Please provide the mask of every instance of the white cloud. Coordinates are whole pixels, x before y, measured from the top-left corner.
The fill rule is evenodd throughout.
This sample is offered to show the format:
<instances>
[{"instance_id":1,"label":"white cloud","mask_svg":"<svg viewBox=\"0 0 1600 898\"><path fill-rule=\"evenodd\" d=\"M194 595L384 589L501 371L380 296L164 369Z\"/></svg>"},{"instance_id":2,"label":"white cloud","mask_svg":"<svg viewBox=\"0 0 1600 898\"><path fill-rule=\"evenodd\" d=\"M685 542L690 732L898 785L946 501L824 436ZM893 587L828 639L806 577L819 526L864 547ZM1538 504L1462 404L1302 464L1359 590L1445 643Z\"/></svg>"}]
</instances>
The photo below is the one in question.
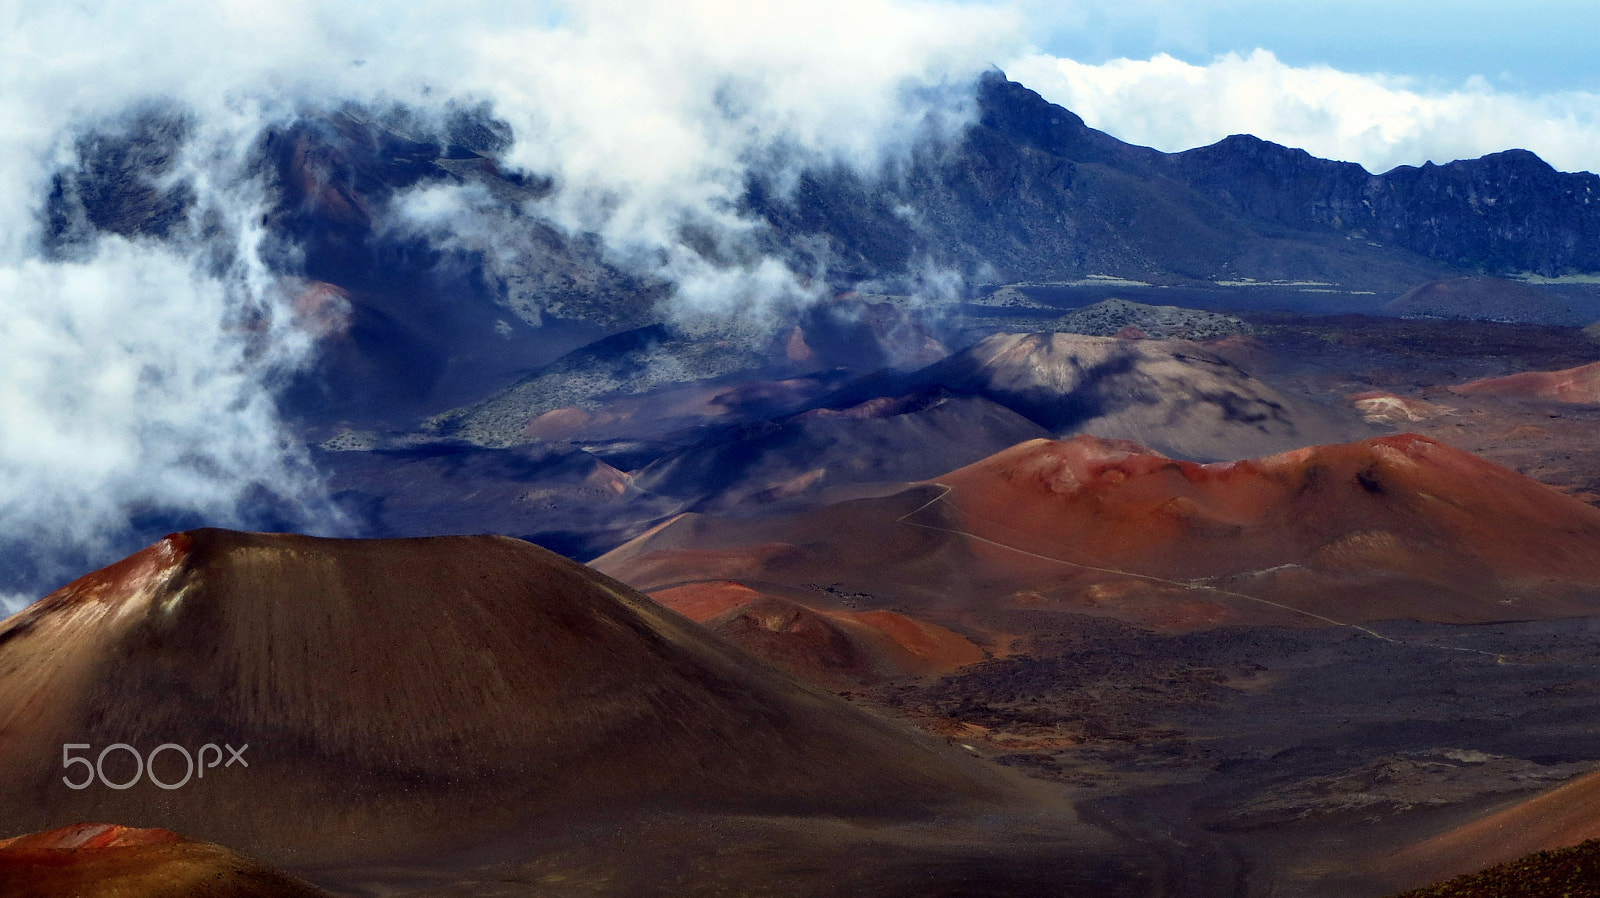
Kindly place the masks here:
<instances>
[{"instance_id":1,"label":"white cloud","mask_svg":"<svg viewBox=\"0 0 1600 898\"><path fill-rule=\"evenodd\" d=\"M509 160L531 171L552 174L562 189L533 211L569 229L597 232L622 264L653 271L678 285L678 308L720 314L765 303L806 301L817 288L806 277L758 256L746 264L714 266L681 243L681 229L693 227L724 245L746 246L756 224L740 217L734 208L752 168L794 174L803 163L834 163L872 172L930 136L954 133L971 115L970 81L1014 41L1020 23L1010 14L991 7L896 0L815 0L750 4L717 0L674 3L602 0L573 7L561 27L507 27L474 43L471 66L454 78L460 90L488 97L518 136Z\"/></svg>"},{"instance_id":2,"label":"white cloud","mask_svg":"<svg viewBox=\"0 0 1600 898\"><path fill-rule=\"evenodd\" d=\"M599 232L615 259L676 280L683 305L715 311L809 297L807 277L756 253L738 265L713 266L681 245L686 225L738 249L755 226L734 212L733 202L754 165L783 172L818 159L873 170L930 133L957 128L971 111L964 83L1018 45L1019 19L995 7L916 0L786 0L770 2L627 0L533 4L468 0L393 4L332 0L152 0L8 6L0 36L0 369L0 544L31 543L44 570L51 552L95 554L136 508L160 505L228 524L250 490L262 487L315 509L316 482L286 442L272 388L311 356L314 347L290 320L295 283L263 262L258 225L265 202L250 156L264 128L287 122L302 110L352 100L439 109L447 100L485 101L516 131L510 162L555 178L559 189L531 211L564 226ZM197 211L170 242L105 238L63 260L42 251L41 216L55 173L78 166L78 138L152 102L183 114L191 129L170 178L189 184ZM434 198L398 207L419 212L424 230L453 208L470 215L476 199ZM515 253L515 236L498 235L497 251Z\"/></svg>"},{"instance_id":3,"label":"white cloud","mask_svg":"<svg viewBox=\"0 0 1600 898\"><path fill-rule=\"evenodd\" d=\"M1523 95L1499 91L1477 77L1452 90L1423 90L1407 79L1379 74L1356 74L1322 66L1290 67L1264 49L1246 55L1224 54L1207 65L1195 65L1161 54L1147 60L1116 59L1096 66L1038 53L1018 58L1005 67L1009 75L1083 117L1087 123L1118 138L1170 152L1209 144L1232 134L1247 133L1329 158L1358 162L1377 173L1398 165L1471 158L1510 148L1528 148L1562 171L1600 169L1600 95L1577 93Z\"/></svg>"},{"instance_id":4,"label":"white cloud","mask_svg":"<svg viewBox=\"0 0 1600 898\"><path fill-rule=\"evenodd\" d=\"M296 283L269 271L259 253L264 196L250 160L267 107L290 100L230 93L224 47L205 48L203 39L185 44L179 30L139 18L141 7L117 4L101 19L61 5L28 12L0 34L0 122L0 272L0 540L11 576L57 580L82 572L65 568L61 558L98 558L124 549L130 515L164 510L193 514L220 526L245 522L241 500L266 495L300 512L307 527L336 527L302 451L288 444L274 407L272 387L310 355L310 338L293 325L288 309ZM53 175L80 168L80 138L92 131L117 131L137 109L176 111L187 120L187 139L165 173L135 172L130 175L186 185L194 199L194 218L177 224L168 242L107 236L64 254L47 253L42 213ZM235 9L224 5L207 11L196 6L178 11L204 21Z\"/></svg>"}]
</instances>

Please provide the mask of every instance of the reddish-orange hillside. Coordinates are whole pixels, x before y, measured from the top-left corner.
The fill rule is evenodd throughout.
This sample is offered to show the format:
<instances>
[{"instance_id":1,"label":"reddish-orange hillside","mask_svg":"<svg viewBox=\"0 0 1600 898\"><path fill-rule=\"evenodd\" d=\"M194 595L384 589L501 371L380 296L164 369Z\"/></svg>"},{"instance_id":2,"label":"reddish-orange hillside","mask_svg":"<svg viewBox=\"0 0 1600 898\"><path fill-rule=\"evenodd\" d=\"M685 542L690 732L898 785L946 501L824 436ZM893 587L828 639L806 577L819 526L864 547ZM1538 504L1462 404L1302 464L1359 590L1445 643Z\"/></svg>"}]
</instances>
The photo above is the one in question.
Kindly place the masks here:
<instances>
[{"instance_id":1,"label":"reddish-orange hillside","mask_svg":"<svg viewBox=\"0 0 1600 898\"><path fill-rule=\"evenodd\" d=\"M1474 622L1583 615L1600 611L1600 510L1528 478L1430 439L1409 434L1298 450L1254 460L1207 464L1174 460L1129 442L1093 438L1028 441L903 493L758 520L690 516L674 520L595 560L596 567L648 591L703 580L731 579L804 588L820 582L859 592L885 607L961 615L992 608L1021 606L1109 615L1163 629L1187 629L1231 622L1322 624L1398 619Z\"/></svg>"},{"instance_id":2,"label":"reddish-orange hillside","mask_svg":"<svg viewBox=\"0 0 1600 898\"><path fill-rule=\"evenodd\" d=\"M193 841L163 829L136 829L116 825L85 823L0 841L0 893L11 898L161 898L180 895L190 898L327 898L325 892L213 844Z\"/></svg>"},{"instance_id":3,"label":"reddish-orange hillside","mask_svg":"<svg viewBox=\"0 0 1600 898\"><path fill-rule=\"evenodd\" d=\"M1593 773L1444 833L1404 851L1390 862L1398 881L1410 883L1430 881L1512 860L1533 852L1569 846L1600 837L1600 773Z\"/></svg>"},{"instance_id":4,"label":"reddish-orange hillside","mask_svg":"<svg viewBox=\"0 0 1600 898\"><path fill-rule=\"evenodd\" d=\"M1600 362L1557 371L1526 371L1502 377L1479 380L1451 388L1452 392L1465 395L1488 395L1517 399L1593 405L1600 404Z\"/></svg>"},{"instance_id":5,"label":"reddish-orange hillside","mask_svg":"<svg viewBox=\"0 0 1600 898\"><path fill-rule=\"evenodd\" d=\"M1600 574L1592 560L1600 556L1600 511L1544 485L1432 440L1408 434L1339 445L1313 447L1249 461L1205 465L1172 460L1130 443L1082 437L1069 441L1031 441L941 478L966 532L988 541L977 549L990 564L1042 569L1061 565L998 548L995 543L1091 568L1128 572L1187 584L1227 577L1240 592L1286 594L1343 620L1403 617L1469 621L1600 610Z\"/></svg>"},{"instance_id":6,"label":"reddish-orange hillside","mask_svg":"<svg viewBox=\"0 0 1600 898\"><path fill-rule=\"evenodd\" d=\"M832 686L869 683L889 677L944 673L983 660L986 652L967 638L944 627L891 611L863 611L823 610L788 599L772 596L732 581L711 581L668 588L651 594L651 598L705 625L708 629L749 652L804 679Z\"/></svg>"}]
</instances>

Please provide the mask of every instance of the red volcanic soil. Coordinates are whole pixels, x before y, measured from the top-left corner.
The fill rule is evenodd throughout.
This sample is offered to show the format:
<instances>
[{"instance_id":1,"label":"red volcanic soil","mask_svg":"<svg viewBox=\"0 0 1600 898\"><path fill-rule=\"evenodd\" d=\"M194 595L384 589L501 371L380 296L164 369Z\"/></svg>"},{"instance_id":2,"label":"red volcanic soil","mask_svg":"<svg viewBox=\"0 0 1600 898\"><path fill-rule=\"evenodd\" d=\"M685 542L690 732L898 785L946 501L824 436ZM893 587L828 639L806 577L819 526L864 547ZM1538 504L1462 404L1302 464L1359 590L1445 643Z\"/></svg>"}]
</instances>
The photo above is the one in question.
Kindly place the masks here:
<instances>
[{"instance_id":1,"label":"red volcanic soil","mask_svg":"<svg viewBox=\"0 0 1600 898\"><path fill-rule=\"evenodd\" d=\"M968 612L997 608L1079 611L1116 617L1162 630L1186 630L1233 622L1319 625L1400 619L1461 623L1584 615L1600 609L1600 510L1559 491L1431 439L1406 434L1353 443L1312 447L1249 461L1205 464L1174 460L1129 442L1080 437L1068 441L1031 440L896 496L858 500L768 519L725 521L706 516L683 516L595 560L596 566L646 590L705 579L734 579L798 587L827 582L873 596L879 607L944 609L964 621Z\"/></svg>"},{"instance_id":2,"label":"red volcanic soil","mask_svg":"<svg viewBox=\"0 0 1600 898\"><path fill-rule=\"evenodd\" d=\"M356 541L202 529L174 536L70 584L0 624L0 832L26 832L96 818L166 828L236 847L272 862L310 863L379 858L649 807L685 813L706 811L859 814L949 807L1006 794L1000 780L959 756L782 676L613 580L530 544L500 536ZM67 788L62 745L81 744L89 760L117 742L145 754L168 742L197 753L203 744L249 746L244 765L208 770L171 792L138 777L129 752L112 753L104 777L132 788ZM158 772L166 782L183 781L186 765L169 750Z\"/></svg>"},{"instance_id":3,"label":"red volcanic soil","mask_svg":"<svg viewBox=\"0 0 1600 898\"><path fill-rule=\"evenodd\" d=\"M1451 392L1464 395L1487 395L1515 399L1589 405L1600 405L1600 362L1557 371L1527 371L1501 377L1478 380L1450 388Z\"/></svg>"},{"instance_id":4,"label":"red volcanic soil","mask_svg":"<svg viewBox=\"0 0 1600 898\"><path fill-rule=\"evenodd\" d=\"M873 593L881 586L911 600L913 607L959 604L964 597L976 594L970 555L960 535L898 523L898 518L913 512L940 491L935 487L922 485L886 497L851 500L797 513L758 519L733 519L693 513L677 516L590 562L593 567L640 589L653 591L688 583L721 580L783 584L811 591L813 584L847 583ZM927 509L928 518L938 517L939 507Z\"/></svg>"},{"instance_id":5,"label":"red volcanic soil","mask_svg":"<svg viewBox=\"0 0 1600 898\"><path fill-rule=\"evenodd\" d=\"M948 629L924 622L899 613L887 611L867 611L849 615L848 619L872 628L892 640L894 645L911 654L917 661L903 665L909 670L920 669L915 672L943 673L984 659L984 651L966 638Z\"/></svg>"},{"instance_id":6,"label":"red volcanic soil","mask_svg":"<svg viewBox=\"0 0 1600 898\"><path fill-rule=\"evenodd\" d=\"M643 591L653 591L667 584L743 578L760 579L760 573L796 567L809 569L806 553L790 541L754 542L720 538L726 532L722 519L687 512L670 519L592 562L596 569L617 577ZM715 534L714 545L697 545L698 540L708 530Z\"/></svg>"},{"instance_id":7,"label":"red volcanic soil","mask_svg":"<svg viewBox=\"0 0 1600 898\"><path fill-rule=\"evenodd\" d=\"M1593 773L1447 832L1405 850L1391 862L1398 881L1431 881L1512 860L1534 852L1575 845L1600 836L1600 773Z\"/></svg>"},{"instance_id":8,"label":"red volcanic soil","mask_svg":"<svg viewBox=\"0 0 1600 898\"><path fill-rule=\"evenodd\" d=\"M676 586L647 593L653 600L699 623L765 598L765 594L736 581L715 580Z\"/></svg>"},{"instance_id":9,"label":"red volcanic soil","mask_svg":"<svg viewBox=\"0 0 1600 898\"><path fill-rule=\"evenodd\" d=\"M9 861L30 858L65 858L75 854L84 855L105 849L139 846L176 844L190 841L176 833L156 828L137 829L111 824L84 823L49 831L0 840L0 856Z\"/></svg>"},{"instance_id":10,"label":"red volcanic soil","mask_svg":"<svg viewBox=\"0 0 1600 898\"><path fill-rule=\"evenodd\" d=\"M326 898L327 893L213 844L193 841L163 829L137 829L109 824L85 823L0 841L0 893L10 898L154 898L181 895L187 898Z\"/></svg>"},{"instance_id":11,"label":"red volcanic soil","mask_svg":"<svg viewBox=\"0 0 1600 898\"><path fill-rule=\"evenodd\" d=\"M701 623L722 638L803 679L829 686L866 684L892 677L942 674L985 659L985 651L965 637L946 628L891 611L856 612L818 609L795 601L768 595L731 580L681 585L650 594L653 599Z\"/></svg>"},{"instance_id":12,"label":"red volcanic soil","mask_svg":"<svg viewBox=\"0 0 1600 898\"><path fill-rule=\"evenodd\" d=\"M941 478L960 513L962 530L991 541L976 549L993 564L1047 569L1058 564L996 547L993 542L1086 567L1140 574L1184 584L1225 577L1239 593L1291 595L1292 606L1350 621L1395 618L1472 621L1583 613L1600 607L1600 511L1542 484L1433 440L1408 434L1340 445L1313 447L1249 461L1202 465L1169 459L1130 443L1091 438L1026 443Z\"/></svg>"}]
</instances>

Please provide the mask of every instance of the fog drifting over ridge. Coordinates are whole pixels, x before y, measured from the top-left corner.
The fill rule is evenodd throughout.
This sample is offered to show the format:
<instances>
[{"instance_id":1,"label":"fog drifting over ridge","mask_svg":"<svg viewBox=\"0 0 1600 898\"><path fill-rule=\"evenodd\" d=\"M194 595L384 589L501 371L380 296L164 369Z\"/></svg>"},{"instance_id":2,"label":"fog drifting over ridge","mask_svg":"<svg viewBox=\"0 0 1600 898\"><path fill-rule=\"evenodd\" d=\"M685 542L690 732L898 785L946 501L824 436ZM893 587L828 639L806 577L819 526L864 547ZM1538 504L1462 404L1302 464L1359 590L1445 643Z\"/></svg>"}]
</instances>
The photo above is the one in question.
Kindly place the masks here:
<instances>
[{"instance_id":1,"label":"fog drifting over ridge","mask_svg":"<svg viewBox=\"0 0 1600 898\"><path fill-rule=\"evenodd\" d=\"M879 172L929 136L957 134L971 113L971 81L1017 39L1018 19L995 8L903 0L824 0L766 5L618 0L577 4L426 3L397 6L300 0L274 4L161 0L149 3L31 9L9 17L0 41L0 348L0 546L17 561L0 575L0 603L12 610L44 589L129 550L129 517L138 514L222 525L250 525L263 501L286 527L335 534L342 528L302 450L293 445L275 408L275 389L315 357L315 337L293 320L292 301L302 288L291 253L269 246L260 224L271 200L258 148L265 130L349 101L376 109L398 103L425 117L452 104L483 104L513 131L507 165L553 179L557 189L526 212L569 230L596 232L615 263L672 281L680 306L721 315L765 303L805 303L821 292L810 276L754 252L731 252L735 264L712 265L682 244L688 226L737 251L753 227L733 207L749 171L758 166L778 184L805 165L839 165ZM54 178L79 168L86 135L119 133L143 113L180 123L182 149L151 185L190 196L187 216L162 240L93 233L63 247L45 220ZM383 224L441 236L486 230L451 222L479 213L469 192L434 187L426 197L395 203L393 213L418 219Z\"/></svg>"}]
</instances>

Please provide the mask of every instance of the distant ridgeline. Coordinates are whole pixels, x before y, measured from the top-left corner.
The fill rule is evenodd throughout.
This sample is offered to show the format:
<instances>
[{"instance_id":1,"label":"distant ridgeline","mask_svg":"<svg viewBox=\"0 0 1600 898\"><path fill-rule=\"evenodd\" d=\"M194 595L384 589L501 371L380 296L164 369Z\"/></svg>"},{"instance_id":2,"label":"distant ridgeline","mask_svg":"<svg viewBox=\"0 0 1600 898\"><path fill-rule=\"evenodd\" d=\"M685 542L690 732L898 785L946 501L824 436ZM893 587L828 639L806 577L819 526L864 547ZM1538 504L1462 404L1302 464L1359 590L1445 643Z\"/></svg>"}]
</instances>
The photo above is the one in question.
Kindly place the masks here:
<instances>
[{"instance_id":1,"label":"distant ridgeline","mask_svg":"<svg viewBox=\"0 0 1600 898\"><path fill-rule=\"evenodd\" d=\"M997 281L1068 280L1098 273L1150 281L1315 278L1352 288L1401 291L1450 271L1495 274L1533 273L1545 276L1600 271L1600 201L1600 176L1558 172L1529 151L1513 150L1444 165L1404 166L1375 176L1356 164L1325 160L1249 136L1232 136L1211 146L1170 154L1128 144L1086 126L1081 118L994 72L979 87L980 118L954 152L921 157L889 198L882 187L838 174L816 176L797 190L791 203L765 202L757 189L751 203L784 231L825 233L836 250L867 268L900 265L925 253L951 263L994 266ZM915 225L893 211L898 204L916 208Z\"/></svg>"},{"instance_id":2,"label":"distant ridgeline","mask_svg":"<svg viewBox=\"0 0 1600 898\"><path fill-rule=\"evenodd\" d=\"M1512 149L1473 160L1399 167L1381 175L1241 134L1175 155L1131 145L1086 126L1080 117L993 71L978 84L978 118L954 146L924 146L892 176L871 180L843 167L809 171L795 183L752 174L742 198L745 213L768 224L761 247L804 271L826 270L838 286L914 272L928 260L989 282L1064 281L1098 273L1161 283L1248 279L1314 278L1352 289L1403 290L1444 275L1461 273L1567 275L1600 270L1600 176L1558 172L1529 151ZM400 277L395 270L438 261L442 248L418 257L415 238L381 227L390 199L406 187L437 181L483 182L508 214L555 188L547 177L504 171L496 161L510 144L509 130L486 109L455 110L430 130L428 117L345 108L308 114L260 138L257 158L279 198L270 223L278 238L303 247L304 275L336 282ZM58 175L47 209L49 241L64 247L96 231L166 237L192 201L182 184L159 186L189 130L182 116L146 112L114 131L86 136L77 147L84 164ZM655 285L614 269L588 240L530 226L524 271L509 280L502 300L535 328L546 317L593 320L611 329L647 324Z\"/></svg>"}]
</instances>

